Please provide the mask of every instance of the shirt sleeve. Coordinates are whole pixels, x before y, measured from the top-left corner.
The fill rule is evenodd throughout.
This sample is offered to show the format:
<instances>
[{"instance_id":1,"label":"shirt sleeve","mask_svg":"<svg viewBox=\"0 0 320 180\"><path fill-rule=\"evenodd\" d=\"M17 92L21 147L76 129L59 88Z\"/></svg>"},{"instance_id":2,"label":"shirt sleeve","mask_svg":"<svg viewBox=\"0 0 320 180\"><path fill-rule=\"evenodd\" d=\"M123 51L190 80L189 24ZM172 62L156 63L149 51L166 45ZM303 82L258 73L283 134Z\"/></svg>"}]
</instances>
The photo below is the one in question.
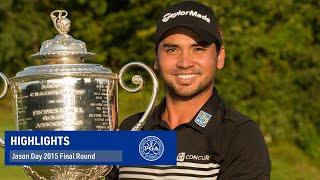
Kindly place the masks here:
<instances>
[{"instance_id":1,"label":"shirt sleeve","mask_svg":"<svg viewBox=\"0 0 320 180\"><path fill-rule=\"evenodd\" d=\"M111 171L105 176L105 180L117 180L118 178L118 168L114 166L113 166Z\"/></svg>"},{"instance_id":2,"label":"shirt sleeve","mask_svg":"<svg viewBox=\"0 0 320 180\"><path fill-rule=\"evenodd\" d=\"M239 126L232 135L231 139L226 147L226 152L224 155L224 161L222 164L218 180L269 180L270 178L271 164L267 148L262 134L257 125L253 121L249 121Z\"/></svg>"}]
</instances>

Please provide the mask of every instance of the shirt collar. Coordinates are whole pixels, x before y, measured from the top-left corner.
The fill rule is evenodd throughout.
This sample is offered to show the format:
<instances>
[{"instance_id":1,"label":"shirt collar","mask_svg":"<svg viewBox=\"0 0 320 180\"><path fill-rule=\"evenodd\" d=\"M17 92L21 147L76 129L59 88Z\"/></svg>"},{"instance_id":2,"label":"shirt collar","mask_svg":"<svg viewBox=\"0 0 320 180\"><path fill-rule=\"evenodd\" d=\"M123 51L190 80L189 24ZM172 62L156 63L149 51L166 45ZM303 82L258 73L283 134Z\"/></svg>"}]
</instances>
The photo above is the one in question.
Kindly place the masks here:
<instances>
[{"instance_id":1,"label":"shirt collar","mask_svg":"<svg viewBox=\"0 0 320 180\"><path fill-rule=\"evenodd\" d=\"M189 122L183 125L191 127L201 133L204 133L207 126L215 119L217 110L222 106L222 101L219 96L217 91L215 87L213 90L213 94ZM158 126L166 129L170 129L169 128L166 122L161 119L162 114L165 110L166 104L165 98L164 97L158 106L157 106L143 128L145 130L151 130Z\"/></svg>"},{"instance_id":2,"label":"shirt collar","mask_svg":"<svg viewBox=\"0 0 320 180\"><path fill-rule=\"evenodd\" d=\"M163 112L164 112L166 104L165 98L163 98L159 104L160 105L156 106L152 114L145 124L143 129L146 130L151 130L155 128L155 127L160 125L161 123L161 125L166 124L164 121L162 123L161 117Z\"/></svg>"}]
</instances>

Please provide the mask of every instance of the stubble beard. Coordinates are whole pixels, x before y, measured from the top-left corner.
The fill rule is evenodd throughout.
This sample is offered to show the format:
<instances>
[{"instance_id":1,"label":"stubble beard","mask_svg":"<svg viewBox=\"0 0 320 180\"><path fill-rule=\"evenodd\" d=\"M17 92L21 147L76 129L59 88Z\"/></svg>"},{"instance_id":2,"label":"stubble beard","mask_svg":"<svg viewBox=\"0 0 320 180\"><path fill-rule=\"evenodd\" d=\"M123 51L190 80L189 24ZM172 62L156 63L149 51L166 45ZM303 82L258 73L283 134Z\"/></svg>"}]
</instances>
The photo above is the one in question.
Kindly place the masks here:
<instances>
[{"instance_id":1,"label":"stubble beard","mask_svg":"<svg viewBox=\"0 0 320 180\"><path fill-rule=\"evenodd\" d=\"M189 100L210 89L213 85L214 84L213 77L205 79L205 81L201 82L195 89L191 90L187 89L191 87L186 86L184 87L178 87L175 85L173 84L175 83L168 80L167 80L163 77L166 89L168 94L172 97L176 99L183 100Z\"/></svg>"}]
</instances>

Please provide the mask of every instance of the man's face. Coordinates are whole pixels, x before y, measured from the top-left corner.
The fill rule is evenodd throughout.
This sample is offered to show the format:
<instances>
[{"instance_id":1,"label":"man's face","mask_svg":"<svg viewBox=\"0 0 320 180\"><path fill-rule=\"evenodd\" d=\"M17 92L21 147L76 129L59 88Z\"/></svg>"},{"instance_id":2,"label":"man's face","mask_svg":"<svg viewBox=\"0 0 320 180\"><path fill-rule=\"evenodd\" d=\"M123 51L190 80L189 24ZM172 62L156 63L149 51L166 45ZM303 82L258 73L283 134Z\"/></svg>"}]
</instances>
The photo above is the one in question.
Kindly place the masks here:
<instances>
[{"instance_id":1,"label":"man's face","mask_svg":"<svg viewBox=\"0 0 320 180\"><path fill-rule=\"evenodd\" d=\"M156 66L159 67L161 75L164 80L170 94L182 98L191 98L205 91L212 90L213 82L218 60L215 44L213 43L209 45L200 45L198 42L198 36L192 31L186 28L176 28L169 31L164 38L159 44L157 51L157 59Z\"/></svg>"}]
</instances>

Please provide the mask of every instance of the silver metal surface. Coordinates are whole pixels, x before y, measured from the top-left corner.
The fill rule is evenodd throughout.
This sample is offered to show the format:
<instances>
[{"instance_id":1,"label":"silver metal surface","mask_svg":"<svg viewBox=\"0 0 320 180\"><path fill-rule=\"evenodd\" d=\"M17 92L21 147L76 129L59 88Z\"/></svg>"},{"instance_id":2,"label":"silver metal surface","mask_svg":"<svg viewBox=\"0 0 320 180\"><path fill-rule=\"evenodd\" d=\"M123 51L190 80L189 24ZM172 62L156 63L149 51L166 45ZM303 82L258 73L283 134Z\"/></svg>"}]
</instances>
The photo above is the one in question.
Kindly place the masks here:
<instances>
[{"instance_id":1,"label":"silver metal surface","mask_svg":"<svg viewBox=\"0 0 320 180\"><path fill-rule=\"evenodd\" d=\"M0 96L0 98L4 97L10 84L13 93L15 109L16 130L29 130L34 131L49 130L54 131L61 130L84 131L88 130L101 131L112 131L116 130L118 119L118 80L123 88L130 92L137 92L142 89L144 82L141 76L136 75L132 77L132 82L139 86L135 88L130 88L125 85L122 78L127 69L134 66L140 67L146 70L151 77L153 84L153 88L152 95L146 110L139 122L131 129L134 131L141 130L146 121L154 108L156 102L158 89L158 82L156 77L151 68L140 62L133 62L126 65L121 69L119 76L115 74L109 69L97 64L87 64L83 63L84 58L90 57L96 54L87 52L86 45L84 42L72 38L68 33L71 21L65 17L69 14L63 10L55 10L50 15L55 27L59 33L54 39L45 41L42 45L40 51L31 57L43 59L45 65L27 67L22 71L17 73L16 76L8 80L4 74L0 73L1 78L4 80L4 89ZM112 166L23 166L27 175L33 179L42 180L75 180L79 179L88 180L102 179L111 170ZM0 147L4 147L4 141L0 138Z\"/></svg>"},{"instance_id":2,"label":"silver metal surface","mask_svg":"<svg viewBox=\"0 0 320 180\"><path fill-rule=\"evenodd\" d=\"M78 73L78 77L69 77L50 78L45 76L48 80L41 76L34 76L40 80L13 82L11 87L14 94L16 105L16 116L17 130L70 130L81 131L85 130L108 131L115 130L115 125L117 121L117 79L113 78L109 79L108 76L94 77L88 77L85 74L82 78ZM111 166L23 166L27 175L34 179L46 180L49 179L55 180L98 179L102 178L105 174L111 170Z\"/></svg>"},{"instance_id":3,"label":"silver metal surface","mask_svg":"<svg viewBox=\"0 0 320 180\"><path fill-rule=\"evenodd\" d=\"M64 35L67 36L67 34L70 29L71 21L67 18L68 12L64 10L53 10L55 11L51 12L50 16L54 24L54 26L58 31L59 33Z\"/></svg>"},{"instance_id":4,"label":"silver metal surface","mask_svg":"<svg viewBox=\"0 0 320 180\"><path fill-rule=\"evenodd\" d=\"M9 82L8 84L9 80L8 79L4 74L0 72L0 77L3 79L4 83L4 87L2 88L4 88L1 94L0 95L0 100L2 98L7 94L8 88Z\"/></svg>"},{"instance_id":5,"label":"silver metal surface","mask_svg":"<svg viewBox=\"0 0 320 180\"><path fill-rule=\"evenodd\" d=\"M109 69L97 64L89 64L83 63L85 64L59 64L41 65L28 67L26 68L22 71L17 73L15 77L11 78L10 77L10 82L16 83L14 82L30 81L36 79L51 79L54 77L64 77L68 76L79 77L91 77L96 78L100 77L104 78L117 79L117 75L115 74Z\"/></svg>"},{"instance_id":6,"label":"silver metal surface","mask_svg":"<svg viewBox=\"0 0 320 180\"><path fill-rule=\"evenodd\" d=\"M33 58L45 59L49 59L53 58L54 59L59 58L68 57L67 61L70 61L71 58L88 58L93 57L97 54L89 52L88 52L86 48L86 44L80 40L75 39L71 36L67 34L70 28L71 22L66 16L69 14L64 10L55 10L50 15L53 22L54 26L60 34L54 37L56 38L49 40L48 40L42 43L40 50L41 51L37 53L30 56Z\"/></svg>"},{"instance_id":7,"label":"silver metal surface","mask_svg":"<svg viewBox=\"0 0 320 180\"><path fill-rule=\"evenodd\" d=\"M5 96L9 83L12 90L15 104L16 116L16 124L17 130L67 130L84 131L88 130L103 131L114 131L117 121L118 105L117 103L118 77L109 69L97 64L82 64L84 59L96 55L87 51L85 43L67 34L70 28L71 21L65 17L69 14L63 10L57 10L50 13L55 27L60 34L53 39L45 41L42 45L40 51L31 57L43 59L45 65L28 67L9 80L1 73L5 86L4 90L1 94L1 97ZM47 180L51 179L53 180L100 179L111 170L112 166L23 166L27 175L33 179ZM4 148L4 141L0 138L0 146Z\"/></svg>"},{"instance_id":8,"label":"silver metal surface","mask_svg":"<svg viewBox=\"0 0 320 180\"><path fill-rule=\"evenodd\" d=\"M127 70L127 69L135 66L140 67L146 70L151 77L153 85L152 93L151 98L148 105L146 110L143 115L139 121L131 130L133 131L137 131L141 130L144 125L149 117L155 106L156 100L157 100L157 96L159 89L159 84L157 80L156 76L152 69L143 63L139 62L133 62L127 64L123 67L121 69L119 73L119 82L121 86L122 87L129 92L134 93L140 91L142 88L144 83L142 77L137 75L133 76L132 81L134 84L138 84L139 86L135 88L131 88L127 87L123 81L123 78L124 74Z\"/></svg>"},{"instance_id":9,"label":"silver metal surface","mask_svg":"<svg viewBox=\"0 0 320 180\"><path fill-rule=\"evenodd\" d=\"M0 77L3 79L4 83L4 88L1 94L0 95L0 99L4 97L7 93L9 84L9 80L8 79L4 74L0 72ZM0 139L0 147L3 148L4 148L5 144L4 140L1 138Z\"/></svg>"},{"instance_id":10,"label":"silver metal surface","mask_svg":"<svg viewBox=\"0 0 320 180\"><path fill-rule=\"evenodd\" d=\"M17 130L70 130L74 131L93 130L99 131L103 130L110 131L114 130L114 125L117 120L117 115L115 112L116 105L115 88L117 81L112 79L108 79L79 77L64 77L57 79L46 79L15 83L12 88L15 95L16 109Z\"/></svg>"},{"instance_id":11,"label":"silver metal surface","mask_svg":"<svg viewBox=\"0 0 320 180\"><path fill-rule=\"evenodd\" d=\"M85 180L89 180L104 179L104 176L109 173L112 169L112 166L52 166L50 167L50 171L52 175L48 178L43 177L43 176L38 173L39 172L43 171L43 169L47 170L45 166L39 167L22 166L27 175L33 179L38 180L48 180L46 179L55 180L80 180L78 179Z\"/></svg>"},{"instance_id":12,"label":"silver metal surface","mask_svg":"<svg viewBox=\"0 0 320 180\"><path fill-rule=\"evenodd\" d=\"M3 148L5 147L5 143L3 139L1 137L0 140L0 147Z\"/></svg>"}]
</instances>

